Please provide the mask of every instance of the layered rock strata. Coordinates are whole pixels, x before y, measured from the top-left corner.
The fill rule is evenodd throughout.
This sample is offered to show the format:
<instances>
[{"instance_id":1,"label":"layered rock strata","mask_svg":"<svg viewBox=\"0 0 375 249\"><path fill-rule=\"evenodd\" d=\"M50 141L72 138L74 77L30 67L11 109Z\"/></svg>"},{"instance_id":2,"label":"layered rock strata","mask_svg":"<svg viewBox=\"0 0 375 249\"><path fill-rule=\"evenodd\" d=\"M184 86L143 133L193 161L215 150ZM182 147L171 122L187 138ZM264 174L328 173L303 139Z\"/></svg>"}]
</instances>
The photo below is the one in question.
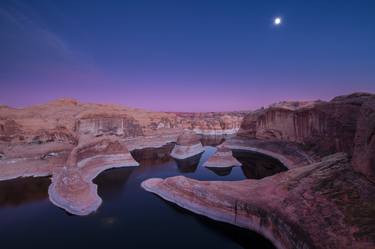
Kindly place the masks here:
<instances>
[{"instance_id":1,"label":"layered rock strata","mask_svg":"<svg viewBox=\"0 0 375 249\"><path fill-rule=\"evenodd\" d=\"M355 93L350 95L337 97L328 102L321 101L307 102L283 102L270 106L269 108L261 109L246 116L243 121L238 134L244 137L265 140L278 140L298 143L304 146L313 156L320 157L337 152L344 152L351 156L354 148L354 139L357 127L357 121L360 115L360 111L363 104L375 99L375 95L366 93Z\"/></svg>"},{"instance_id":2,"label":"layered rock strata","mask_svg":"<svg viewBox=\"0 0 375 249\"><path fill-rule=\"evenodd\" d=\"M70 213L78 215L86 215L96 210L100 205L102 201L97 192L97 187L92 181L98 174L107 169L121 167L140 165L134 160L125 146L121 144L118 140L110 138L101 138L99 139L84 139L70 154L65 166L61 169L57 169L53 174L52 181L48 191L50 200L56 205L64 209Z\"/></svg>"},{"instance_id":3,"label":"layered rock strata","mask_svg":"<svg viewBox=\"0 0 375 249\"><path fill-rule=\"evenodd\" d=\"M239 129L242 120L246 112L190 113L153 112L145 110L130 108L117 105L109 105L81 103L75 100L65 99L54 101L45 104L19 109L3 106L0 107L0 142L8 142L15 143L19 142L36 143L42 143L59 140L60 141L75 141L81 135L91 135L95 136L106 135L115 135L123 138L127 138L152 135L159 132L168 132L169 129L187 129L191 130L204 131L204 133L221 134L233 133Z\"/></svg>"},{"instance_id":4,"label":"layered rock strata","mask_svg":"<svg viewBox=\"0 0 375 249\"><path fill-rule=\"evenodd\" d=\"M204 149L200 141L200 137L193 132L188 130L185 130L178 138L176 144L173 149L170 155L175 159L180 160L182 160L190 158L203 153Z\"/></svg>"},{"instance_id":5,"label":"layered rock strata","mask_svg":"<svg viewBox=\"0 0 375 249\"><path fill-rule=\"evenodd\" d=\"M231 168L237 166L241 166L241 164L237 159L233 157L232 152L230 149L224 146L219 146L217 150L214 155L209 158L203 165L204 167L211 168Z\"/></svg>"},{"instance_id":6,"label":"layered rock strata","mask_svg":"<svg viewBox=\"0 0 375 249\"><path fill-rule=\"evenodd\" d=\"M96 209L101 201L96 192L96 187L91 180L102 171L108 168L137 164L126 149L133 150L148 148L159 148L169 143L175 142L184 129L200 129L217 133L226 133L231 130L239 128L244 112L211 113L175 113L153 112L116 105L88 104L69 99L62 99L45 104L19 109L4 106L0 106L0 180L6 180L19 177L34 176L52 176L52 183L49 189L50 199L57 205L72 213L79 214L86 214ZM193 148L197 151L199 146ZM108 136L114 137L110 140Z\"/></svg>"},{"instance_id":7,"label":"layered rock strata","mask_svg":"<svg viewBox=\"0 0 375 249\"><path fill-rule=\"evenodd\" d=\"M374 99L363 104L360 110L354 142L355 147L354 148L352 164L354 169L359 172L365 176L375 184L375 99Z\"/></svg>"},{"instance_id":8,"label":"layered rock strata","mask_svg":"<svg viewBox=\"0 0 375 249\"><path fill-rule=\"evenodd\" d=\"M294 169L258 180L247 180L232 182L215 181L211 182L199 181L180 176L164 179L150 179L143 182L142 187L148 191L155 193L161 197L193 212L218 220L256 231L272 241L277 248L356 248L369 249L375 247L375 201L375 186L353 170L350 163L345 154L337 154L324 158L320 162Z\"/></svg>"}]
</instances>

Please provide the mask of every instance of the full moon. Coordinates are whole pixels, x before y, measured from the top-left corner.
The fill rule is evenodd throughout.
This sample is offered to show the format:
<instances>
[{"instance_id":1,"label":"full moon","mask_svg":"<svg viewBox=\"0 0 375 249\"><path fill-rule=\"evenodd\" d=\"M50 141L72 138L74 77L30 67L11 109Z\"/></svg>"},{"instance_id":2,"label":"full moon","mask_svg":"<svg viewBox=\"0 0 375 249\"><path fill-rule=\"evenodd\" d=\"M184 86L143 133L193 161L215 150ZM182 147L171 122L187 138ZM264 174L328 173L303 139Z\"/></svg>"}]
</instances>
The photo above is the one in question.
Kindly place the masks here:
<instances>
[{"instance_id":1,"label":"full moon","mask_svg":"<svg viewBox=\"0 0 375 249\"><path fill-rule=\"evenodd\" d=\"M278 26L279 25L280 25L282 21L281 17L276 17L274 20L274 25Z\"/></svg>"}]
</instances>

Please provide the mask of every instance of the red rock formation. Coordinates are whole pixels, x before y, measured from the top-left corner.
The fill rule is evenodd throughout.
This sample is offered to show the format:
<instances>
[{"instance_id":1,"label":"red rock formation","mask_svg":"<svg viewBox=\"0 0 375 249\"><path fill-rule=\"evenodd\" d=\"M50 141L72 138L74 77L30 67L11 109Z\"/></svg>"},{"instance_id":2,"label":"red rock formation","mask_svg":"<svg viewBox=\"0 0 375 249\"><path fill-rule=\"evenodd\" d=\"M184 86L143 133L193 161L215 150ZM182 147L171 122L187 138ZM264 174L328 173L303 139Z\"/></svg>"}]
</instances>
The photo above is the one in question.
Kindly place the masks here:
<instances>
[{"instance_id":1,"label":"red rock formation","mask_svg":"<svg viewBox=\"0 0 375 249\"><path fill-rule=\"evenodd\" d=\"M241 166L241 164L237 159L233 157L232 152L230 149L224 146L219 146L218 149L213 156L212 156L202 165L208 168L231 168L235 166Z\"/></svg>"},{"instance_id":2,"label":"red rock formation","mask_svg":"<svg viewBox=\"0 0 375 249\"><path fill-rule=\"evenodd\" d=\"M200 137L193 132L193 131L186 130L177 138L177 142L172 151L170 155L174 158L180 160L187 159L203 153L204 151L203 147L200 141Z\"/></svg>"},{"instance_id":3,"label":"red rock formation","mask_svg":"<svg viewBox=\"0 0 375 249\"><path fill-rule=\"evenodd\" d=\"M188 131L184 131L177 139L177 140L176 144L178 145L187 146L191 146L200 143L200 137L195 134L194 132Z\"/></svg>"},{"instance_id":4,"label":"red rock formation","mask_svg":"<svg viewBox=\"0 0 375 249\"><path fill-rule=\"evenodd\" d=\"M375 183L375 99L363 104L360 110L354 142L354 150L352 163L355 170L361 173L366 176Z\"/></svg>"},{"instance_id":5,"label":"red rock formation","mask_svg":"<svg viewBox=\"0 0 375 249\"><path fill-rule=\"evenodd\" d=\"M80 215L86 215L96 210L101 204L101 199L97 194L97 187L92 181L99 173L107 169L111 168L131 166L137 166L139 165L132 157L126 147L113 137L103 137L99 138L83 137L77 147L72 150L64 167L53 172L52 183L49 188L49 198L54 204L73 214Z\"/></svg>"},{"instance_id":6,"label":"red rock formation","mask_svg":"<svg viewBox=\"0 0 375 249\"><path fill-rule=\"evenodd\" d=\"M345 152L352 156L354 146L353 142L356 130L359 111L362 104L371 99L375 99L375 95L360 93L356 93L350 95L337 97L329 102L319 101L299 104L295 103L285 102L276 105L272 105L268 108L259 110L245 117L240 129L238 135L248 137L262 139L272 139L295 142L304 145L307 150L320 156L328 155L337 152Z\"/></svg>"},{"instance_id":7,"label":"red rock formation","mask_svg":"<svg viewBox=\"0 0 375 249\"><path fill-rule=\"evenodd\" d=\"M277 248L293 249L298 248L347 248L370 249L375 248L375 211L374 207L375 193L375 185L366 180L360 175L354 172L345 154L335 154L322 160L322 162L294 169L258 180L247 180L231 182L214 181L210 182L193 180L182 176L173 177L165 179L150 179L143 182L142 187L149 191L157 194L163 198L191 211L217 220L226 222L256 231L272 241Z\"/></svg>"},{"instance_id":8,"label":"red rock formation","mask_svg":"<svg viewBox=\"0 0 375 249\"><path fill-rule=\"evenodd\" d=\"M248 180L233 182L210 182L198 181L179 176L165 179L151 179L141 183L145 189L196 213L218 220L230 223L256 231L268 238L279 248L375 248L375 211L374 207L375 193L374 177L375 173L375 95L359 93L337 97L329 102L283 102L254 112L245 117L237 138L227 140L223 145L233 149L246 150L264 154L276 158L290 170L259 180ZM337 152L346 152L349 158L343 153L322 157Z\"/></svg>"},{"instance_id":9,"label":"red rock formation","mask_svg":"<svg viewBox=\"0 0 375 249\"><path fill-rule=\"evenodd\" d=\"M40 133L49 133L48 137L53 137L55 133L59 133L63 132L68 136L64 139L70 140L72 135L78 137L83 134L98 135L115 135L123 137L132 137L152 134L160 130L173 128L188 129L217 134L237 132L245 112L202 113L176 113L154 112L138 109L133 109L116 105L87 104L81 103L75 100L63 99L45 104L22 109L17 109L4 106L0 108L0 141L9 142L18 142L26 140L31 140Z\"/></svg>"}]
</instances>

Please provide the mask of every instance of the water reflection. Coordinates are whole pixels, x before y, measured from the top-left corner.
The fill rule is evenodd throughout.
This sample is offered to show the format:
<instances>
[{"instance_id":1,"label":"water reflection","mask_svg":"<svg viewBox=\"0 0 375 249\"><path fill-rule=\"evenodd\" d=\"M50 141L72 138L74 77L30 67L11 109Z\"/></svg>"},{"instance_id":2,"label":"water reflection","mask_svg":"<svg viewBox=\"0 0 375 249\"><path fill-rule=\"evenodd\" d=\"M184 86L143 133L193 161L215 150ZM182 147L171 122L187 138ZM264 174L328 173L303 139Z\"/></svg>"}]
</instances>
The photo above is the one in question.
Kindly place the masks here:
<instances>
[{"instance_id":1,"label":"water reflection","mask_svg":"<svg viewBox=\"0 0 375 249\"><path fill-rule=\"evenodd\" d=\"M32 177L27 177L23 178L19 178L5 181L0 181L0 206L17 206L29 203L43 200L48 198L48 187L51 182L49 177L40 177L36 178Z\"/></svg>"},{"instance_id":2,"label":"water reflection","mask_svg":"<svg viewBox=\"0 0 375 249\"><path fill-rule=\"evenodd\" d=\"M103 197L106 199L104 201L115 198L122 193L124 187L127 181L136 167L125 167L127 168L122 168L110 169L100 174L100 177L95 178L93 182L99 186L98 188L98 192L99 196Z\"/></svg>"},{"instance_id":3,"label":"water reflection","mask_svg":"<svg viewBox=\"0 0 375 249\"><path fill-rule=\"evenodd\" d=\"M233 155L242 165L242 170L245 176L250 179L259 179L276 174L277 173L282 172L288 169L278 160L260 153L245 151L247 150L233 150Z\"/></svg>"},{"instance_id":4,"label":"water reflection","mask_svg":"<svg viewBox=\"0 0 375 249\"><path fill-rule=\"evenodd\" d=\"M132 151L131 154L136 161L143 165L151 165L160 164L168 161L171 160L170 156L169 155L174 147L174 143L169 143L159 148L149 148L137 149Z\"/></svg>"},{"instance_id":5,"label":"water reflection","mask_svg":"<svg viewBox=\"0 0 375 249\"><path fill-rule=\"evenodd\" d=\"M175 159L174 159L177 165L178 169L181 173L190 173L195 172L198 166L203 153L203 152L199 154L189 158L181 160Z\"/></svg>"},{"instance_id":6,"label":"water reflection","mask_svg":"<svg viewBox=\"0 0 375 249\"><path fill-rule=\"evenodd\" d=\"M233 167L227 167L223 168L217 167L206 167L207 169L212 171L213 172L217 175L220 176L225 176L230 175L231 172Z\"/></svg>"},{"instance_id":7,"label":"water reflection","mask_svg":"<svg viewBox=\"0 0 375 249\"><path fill-rule=\"evenodd\" d=\"M164 204L182 215L190 214L196 221L214 231L221 237L229 239L236 242L241 248L250 249L254 249L258 248L265 249L275 249L275 247L272 243L262 236L252 231L222 222L213 220L208 218L204 216L197 215L173 203L163 200ZM204 248L203 243L201 248Z\"/></svg>"},{"instance_id":8,"label":"water reflection","mask_svg":"<svg viewBox=\"0 0 375 249\"><path fill-rule=\"evenodd\" d=\"M200 135L201 139L201 142L203 146L217 146L223 143L229 136L230 135Z\"/></svg>"},{"instance_id":9,"label":"water reflection","mask_svg":"<svg viewBox=\"0 0 375 249\"><path fill-rule=\"evenodd\" d=\"M137 161L140 162L141 166L107 170L93 181L99 186L98 191L99 196L110 199L115 198L121 194L126 183L130 179L134 173L143 178L157 176L159 172L163 176L170 176L188 173L188 177L204 180L239 180L247 178L252 179L259 179L287 170L287 168L277 160L261 154L242 150L233 150L233 156L242 163L242 167L218 168L209 168L201 167L204 162L217 150L213 147L205 146L205 152L185 160L174 160L168 155L174 146L172 143L157 149L148 148L134 151L131 153ZM16 206L49 198L48 197L48 187L51 182L49 177L39 177L37 178L29 177L10 180L0 181L0 206Z\"/></svg>"}]
</instances>

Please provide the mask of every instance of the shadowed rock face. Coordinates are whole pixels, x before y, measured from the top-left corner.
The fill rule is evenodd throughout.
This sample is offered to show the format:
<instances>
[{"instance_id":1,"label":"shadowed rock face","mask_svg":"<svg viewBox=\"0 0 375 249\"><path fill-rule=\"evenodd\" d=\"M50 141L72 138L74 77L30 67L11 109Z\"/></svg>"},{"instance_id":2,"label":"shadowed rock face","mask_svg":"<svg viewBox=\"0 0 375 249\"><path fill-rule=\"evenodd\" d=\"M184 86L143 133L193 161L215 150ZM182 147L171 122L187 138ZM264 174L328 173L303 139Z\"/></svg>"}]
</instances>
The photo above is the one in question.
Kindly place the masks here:
<instances>
[{"instance_id":1,"label":"shadowed rock face","mask_svg":"<svg viewBox=\"0 0 375 249\"><path fill-rule=\"evenodd\" d=\"M375 99L366 103L361 107L357 124L357 128L354 143L355 147L354 150L352 163L355 170L359 172L368 177L371 181L375 183Z\"/></svg>"},{"instance_id":2,"label":"shadowed rock face","mask_svg":"<svg viewBox=\"0 0 375 249\"><path fill-rule=\"evenodd\" d=\"M318 101L297 105L296 103L292 109L289 102L283 102L265 109L259 110L245 117L239 131L239 135L259 139L274 139L299 143L304 145L309 152L321 156L328 155L337 152L346 152L351 157L354 147L354 138L356 130L358 117L362 104L372 99L375 99L375 95L358 93L350 95L337 97L329 102Z\"/></svg>"},{"instance_id":3,"label":"shadowed rock face","mask_svg":"<svg viewBox=\"0 0 375 249\"><path fill-rule=\"evenodd\" d=\"M143 182L142 187L149 191L157 194L163 198L191 211L212 218L256 231L268 238L279 248L374 248L375 244L374 222L375 212L375 186L358 174L354 172L345 154L335 154L322 160L321 162L294 169L258 180L246 180L234 182L211 182L199 181L180 176L164 179L150 179Z\"/></svg>"},{"instance_id":4,"label":"shadowed rock face","mask_svg":"<svg viewBox=\"0 0 375 249\"><path fill-rule=\"evenodd\" d=\"M242 165L241 169L246 177L250 179L260 179L265 177L274 175L281 172L288 170L281 162L271 157L266 156L260 153L249 152L245 150L234 150L233 155Z\"/></svg>"}]
</instances>

